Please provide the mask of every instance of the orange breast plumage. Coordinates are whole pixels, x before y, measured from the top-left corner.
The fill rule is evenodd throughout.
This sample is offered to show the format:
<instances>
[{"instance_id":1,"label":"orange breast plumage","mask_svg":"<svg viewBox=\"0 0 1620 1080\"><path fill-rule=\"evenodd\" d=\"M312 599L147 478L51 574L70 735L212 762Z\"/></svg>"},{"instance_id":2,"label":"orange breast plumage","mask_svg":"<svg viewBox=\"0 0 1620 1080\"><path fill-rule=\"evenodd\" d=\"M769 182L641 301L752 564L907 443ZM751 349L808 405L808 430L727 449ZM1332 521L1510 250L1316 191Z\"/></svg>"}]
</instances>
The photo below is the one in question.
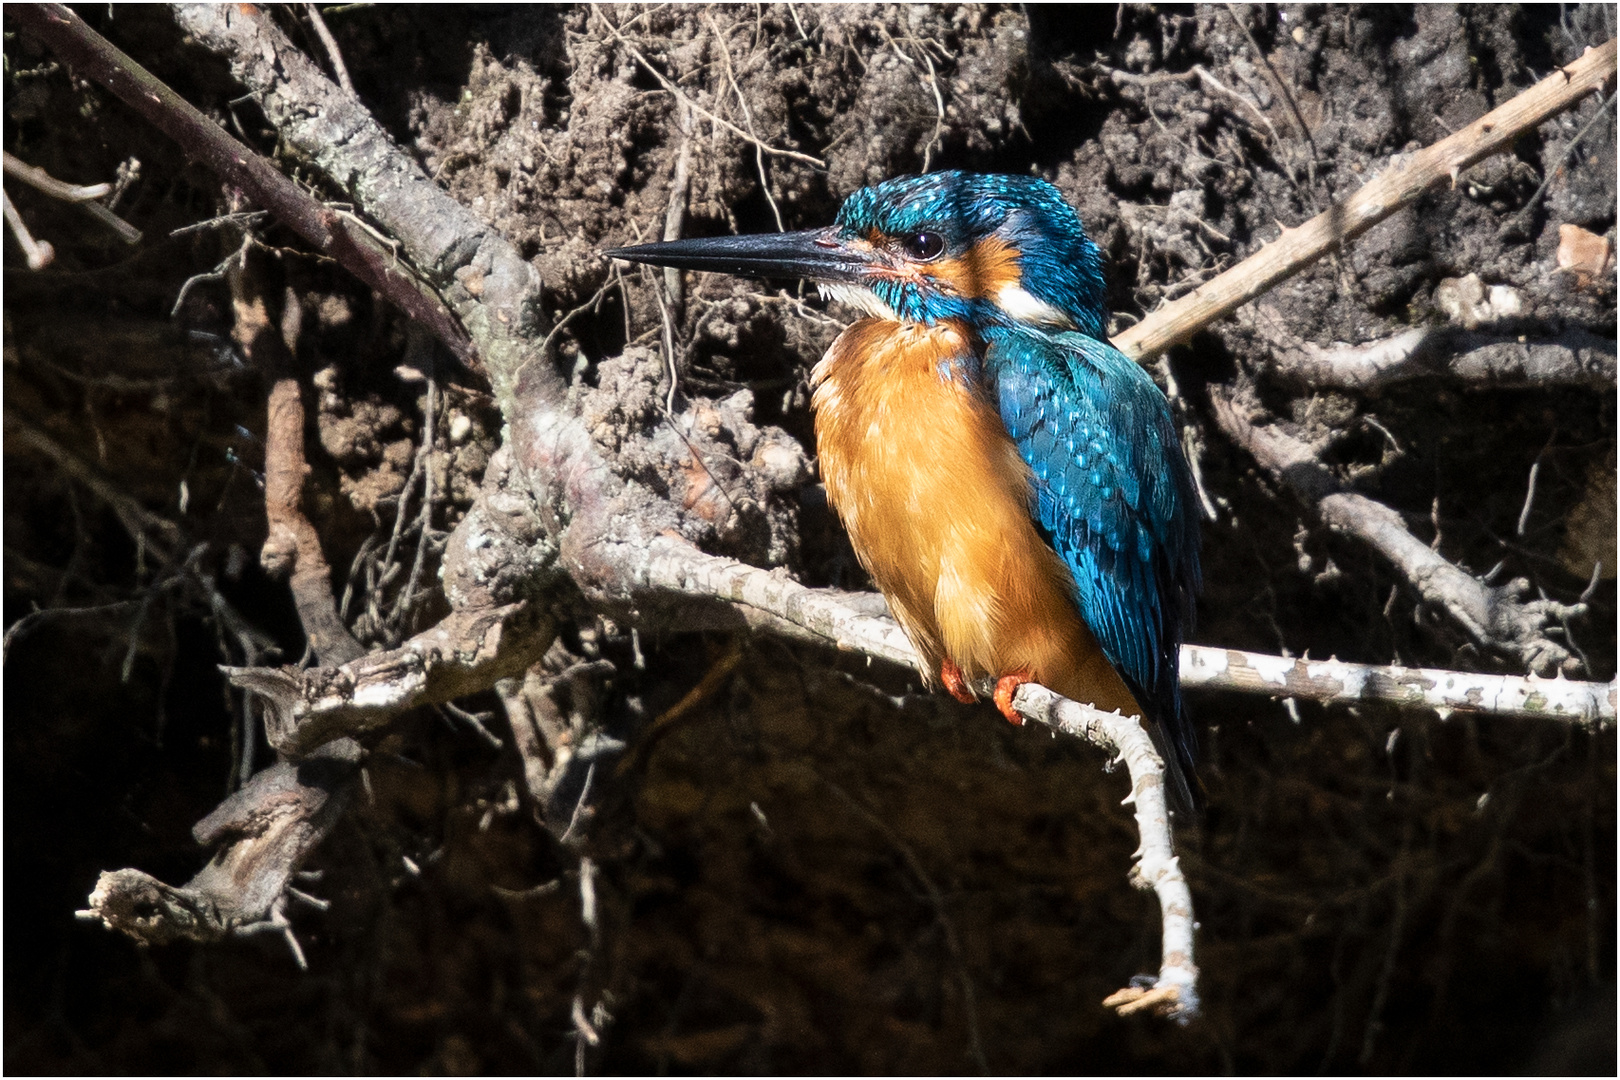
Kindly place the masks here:
<instances>
[{"instance_id":1,"label":"orange breast plumage","mask_svg":"<svg viewBox=\"0 0 1620 1080\"><path fill-rule=\"evenodd\" d=\"M932 681L944 660L952 661L969 680L1021 673L1075 700L1130 712L1141 711L1080 617L1067 567L1039 533L1030 515L1031 475L993 405L976 383L972 336L965 326L947 320L930 326L871 318L858 321L841 334L812 374L818 454L830 501L843 521L857 554L923 659L925 678Z\"/></svg>"}]
</instances>

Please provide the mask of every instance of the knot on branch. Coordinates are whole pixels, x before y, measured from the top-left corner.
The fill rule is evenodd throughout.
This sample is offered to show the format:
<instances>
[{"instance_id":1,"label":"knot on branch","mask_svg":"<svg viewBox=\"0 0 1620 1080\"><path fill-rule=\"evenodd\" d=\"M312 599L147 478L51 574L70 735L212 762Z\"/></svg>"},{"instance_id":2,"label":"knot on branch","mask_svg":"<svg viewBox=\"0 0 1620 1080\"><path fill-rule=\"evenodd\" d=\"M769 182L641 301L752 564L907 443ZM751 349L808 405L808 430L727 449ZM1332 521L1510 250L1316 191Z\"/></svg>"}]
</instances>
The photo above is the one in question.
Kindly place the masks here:
<instances>
[{"instance_id":1,"label":"knot on branch","mask_svg":"<svg viewBox=\"0 0 1620 1080\"><path fill-rule=\"evenodd\" d=\"M1529 671L1541 676L1557 674L1574 675L1583 669L1583 661L1563 643L1551 639L1550 634L1565 632L1568 621L1586 614L1589 605L1582 603L1567 604L1547 599L1524 600L1532 587L1527 579L1520 577L1489 591L1488 632L1493 642L1514 652Z\"/></svg>"},{"instance_id":2,"label":"knot on branch","mask_svg":"<svg viewBox=\"0 0 1620 1080\"><path fill-rule=\"evenodd\" d=\"M287 525L278 522L270 527L269 533L261 549L260 558L261 566L270 577L279 580L291 575L297 560L298 550L298 539L293 529Z\"/></svg>"},{"instance_id":3,"label":"knot on branch","mask_svg":"<svg viewBox=\"0 0 1620 1080\"><path fill-rule=\"evenodd\" d=\"M504 446L491 456L477 501L453 531L443 557L441 575L445 596L455 610L492 608L524 600L539 600L560 585L561 571L558 565L559 547L542 522L531 491L512 475L512 451Z\"/></svg>"}]
</instances>

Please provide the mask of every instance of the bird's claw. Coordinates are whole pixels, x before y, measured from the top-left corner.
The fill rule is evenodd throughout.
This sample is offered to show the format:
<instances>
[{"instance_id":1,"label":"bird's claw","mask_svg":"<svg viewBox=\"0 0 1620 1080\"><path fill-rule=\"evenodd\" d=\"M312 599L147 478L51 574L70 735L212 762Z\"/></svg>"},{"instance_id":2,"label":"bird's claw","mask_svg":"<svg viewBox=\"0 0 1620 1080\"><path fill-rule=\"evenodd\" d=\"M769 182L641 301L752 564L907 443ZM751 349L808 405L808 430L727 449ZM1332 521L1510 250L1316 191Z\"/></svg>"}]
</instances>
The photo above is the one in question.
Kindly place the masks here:
<instances>
[{"instance_id":1,"label":"bird's claw","mask_svg":"<svg viewBox=\"0 0 1620 1080\"><path fill-rule=\"evenodd\" d=\"M971 689L961 669L949 658L941 663L940 676L943 686L951 696L961 703L970 704L978 699Z\"/></svg>"},{"instance_id":2,"label":"bird's claw","mask_svg":"<svg viewBox=\"0 0 1620 1080\"><path fill-rule=\"evenodd\" d=\"M1025 721L1013 706L1013 699L1019 687L1033 681L1029 673L1021 671L1001 677L997 683L993 699L997 708L1008 721L1016 726L1022 726Z\"/></svg>"}]
</instances>

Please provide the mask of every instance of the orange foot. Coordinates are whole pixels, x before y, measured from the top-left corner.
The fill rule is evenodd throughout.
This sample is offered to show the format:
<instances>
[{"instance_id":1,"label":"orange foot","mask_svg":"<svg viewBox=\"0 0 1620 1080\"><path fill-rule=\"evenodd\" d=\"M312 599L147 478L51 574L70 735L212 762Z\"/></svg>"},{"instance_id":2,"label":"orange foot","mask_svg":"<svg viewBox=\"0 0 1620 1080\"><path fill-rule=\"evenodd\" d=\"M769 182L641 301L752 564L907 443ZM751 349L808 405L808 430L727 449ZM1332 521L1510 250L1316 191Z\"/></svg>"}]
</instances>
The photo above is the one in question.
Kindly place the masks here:
<instances>
[{"instance_id":1,"label":"orange foot","mask_svg":"<svg viewBox=\"0 0 1620 1080\"><path fill-rule=\"evenodd\" d=\"M1034 681L1029 671L1019 671L1002 677L998 680L994 696L994 703L1006 719L1015 726L1022 726L1025 720L1013 707L1013 697L1020 686Z\"/></svg>"},{"instance_id":2,"label":"orange foot","mask_svg":"<svg viewBox=\"0 0 1620 1080\"><path fill-rule=\"evenodd\" d=\"M964 703L972 703L977 700L976 695L972 692L962 671L951 659L945 659L941 664L940 676L945 689L958 701Z\"/></svg>"}]
</instances>

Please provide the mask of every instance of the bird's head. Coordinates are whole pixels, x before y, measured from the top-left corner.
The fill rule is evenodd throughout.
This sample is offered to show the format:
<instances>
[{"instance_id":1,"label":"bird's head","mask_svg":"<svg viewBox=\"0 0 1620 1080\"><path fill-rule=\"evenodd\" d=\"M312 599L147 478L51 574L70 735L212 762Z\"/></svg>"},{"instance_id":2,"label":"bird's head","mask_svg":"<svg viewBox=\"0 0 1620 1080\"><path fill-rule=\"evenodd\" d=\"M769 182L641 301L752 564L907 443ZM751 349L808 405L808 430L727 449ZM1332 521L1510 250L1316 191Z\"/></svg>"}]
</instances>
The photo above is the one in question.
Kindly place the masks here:
<instances>
[{"instance_id":1,"label":"bird's head","mask_svg":"<svg viewBox=\"0 0 1620 1080\"><path fill-rule=\"evenodd\" d=\"M951 171L892 179L856 192L844 202L832 226L799 232L672 241L610 250L605 254L638 262L755 277L800 277L817 283L823 291L876 317L920 323L959 318L980 329L1012 324L1076 330L1094 337L1105 336L1104 289L1101 255L1085 234L1078 216L1051 184L1036 178Z\"/></svg>"}]
</instances>

